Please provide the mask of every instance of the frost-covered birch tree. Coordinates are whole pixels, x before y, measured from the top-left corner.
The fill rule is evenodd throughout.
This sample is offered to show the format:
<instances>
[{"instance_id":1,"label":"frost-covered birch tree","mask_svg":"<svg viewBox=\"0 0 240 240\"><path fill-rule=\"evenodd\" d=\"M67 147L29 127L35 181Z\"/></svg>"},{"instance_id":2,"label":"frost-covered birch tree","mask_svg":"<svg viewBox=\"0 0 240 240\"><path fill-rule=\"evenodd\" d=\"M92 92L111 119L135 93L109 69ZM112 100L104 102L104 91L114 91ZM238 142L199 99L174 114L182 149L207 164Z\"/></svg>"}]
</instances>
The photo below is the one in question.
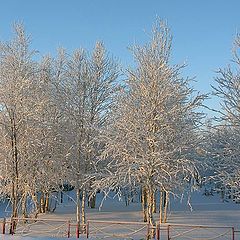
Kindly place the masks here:
<instances>
[{"instance_id":1,"label":"frost-covered birch tree","mask_svg":"<svg viewBox=\"0 0 240 240\"><path fill-rule=\"evenodd\" d=\"M239 199L239 158L238 160L239 152L239 147L237 143L239 142L239 131L238 127L231 127L227 125L218 125L216 126L212 126L208 133L206 143L207 156L207 160L210 170L210 172L207 177L213 180L215 184L215 188L221 193L221 197L224 202L225 197L235 198Z\"/></svg>"},{"instance_id":2,"label":"frost-covered birch tree","mask_svg":"<svg viewBox=\"0 0 240 240\"><path fill-rule=\"evenodd\" d=\"M50 211L49 204L51 192L59 190L60 186L65 178L64 173L64 162L67 152L64 146L61 131L60 119L62 115L57 102L55 98L56 94L52 82L53 74L51 57L45 57L38 65L38 70L35 76L35 93L33 97L35 104L31 106L34 110L34 113L32 121L34 123L31 130L25 138L29 141L26 151L28 153L27 160L26 175L29 176L29 180L28 184L30 192L29 194L34 202L36 213L42 213ZM41 196L37 199L36 193Z\"/></svg>"},{"instance_id":3,"label":"frost-covered birch tree","mask_svg":"<svg viewBox=\"0 0 240 240\"><path fill-rule=\"evenodd\" d=\"M105 142L105 150L104 154L105 164L105 177L99 182L99 186L107 186L111 189L115 189L127 187L141 186L146 195L145 213L148 222L154 226L153 209L153 205L154 193L159 190L168 194L175 193L179 190L184 190L186 184L188 184L198 173L195 155L195 150L200 138L198 133L202 116L197 110L203 100L203 96L194 96L193 90L189 85L189 79L186 79L181 76L181 69L185 66L179 65L170 65L170 59L172 38L165 23L158 21L152 31L150 42L142 46L136 46L132 47L132 51L136 64L136 68L127 70L127 76L126 87L118 97L117 103L112 110L112 118L110 119L103 135Z\"/></svg>"},{"instance_id":4,"label":"frost-covered birch tree","mask_svg":"<svg viewBox=\"0 0 240 240\"><path fill-rule=\"evenodd\" d=\"M116 82L118 75L118 67L114 60L108 56L106 51L102 43L97 43L91 55L82 49L74 51L73 55L67 55L62 49L56 62L59 67L58 76L55 82L55 85L58 92L58 97L63 114L62 120L66 146L70 150L66 161L67 168L66 172L68 181L75 187L77 195L76 206L77 204L76 214L78 223L85 223L85 208L86 196L91 190L92 183L95 179L96 171L96 163L99 149L98 138L98 133L104 124L108 113L108 107L112 104L112 99L117 89Z\"/></svg>"},{"instance_id":5,"label":"frost-covered birch tree","mask_svg":"<svg viewBox=\"0 0 240 240\"><path fill-rule=\"evenodd\" d=\"M35 52L30 50L30 39L21 24L15 25L15 36L10 42L1 42L0 47L0 104L1 108L0 117L0 133L1 137L0 156L0 175L3 180L1 182L1 194L5 196L9 196L12 203L12 217L16 217L21 213L27 217L27 198L31 198L35 205L35 216L39 211L39 205L37 197L37 192L41 192L44 188L44 193L49 194L49 191L60 184L61 174L61 147L61 142L58 137L57 125L58 113L49 82L49 63L45 60L40 64L33 60Z\"/></svg>"},{"instance_id":6,"label":"frost-covered birch tree","mask_svg":"<svg viewBox=\"0 0 240 240\"><path fill-rule=\"evenodd\" d=\"M33 52L29 50L29 37L25 34L23 26L18 24L14 26L15 36L10 42L0 42L0 97L1 115L0 123L1 145L0 149L1 169L1 175L4 180L2 187L4 193L10 196L12 204L12 217L17 217L18 214L19 200L23 191L26 178L25 173L26 162L23 154L26 142L25 137L33 124L29 122L33 115L33 111L29 111L32 107L32 91L34 87L34 77L36 69L34 62L32 60Z\"/></svg>"},{"instance_id":7,"label":"frost-covered birch tree","mask_svg":"<svg viewBox=\"0 0 240 240\"><path fill-rule=\"evenodd\" d=\"M209 135L209 159L211 159L210 164L213 168L218 178L222 183L224 187L232 188L235 192L235 196L239 198L240 182L240 177L239 173L240 165L239 155L240 119L240 58L239 54L240 46L240 35L237 35L234 43L233 54L233 63L225 68L219 69L216 79L217 86L213 86L214 93L220 100L221 108L218 112L217 123L218 123Z\"/></svg>"}]
</instances>

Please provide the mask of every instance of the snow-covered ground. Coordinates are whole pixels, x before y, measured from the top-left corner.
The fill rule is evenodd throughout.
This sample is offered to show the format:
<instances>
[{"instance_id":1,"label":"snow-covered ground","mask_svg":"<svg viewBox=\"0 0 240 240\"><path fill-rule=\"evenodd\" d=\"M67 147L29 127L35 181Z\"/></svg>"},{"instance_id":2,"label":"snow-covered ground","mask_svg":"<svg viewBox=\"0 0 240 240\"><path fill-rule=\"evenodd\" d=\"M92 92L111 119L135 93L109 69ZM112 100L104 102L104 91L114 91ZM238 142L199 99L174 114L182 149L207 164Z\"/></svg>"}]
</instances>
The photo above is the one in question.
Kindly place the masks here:
<instances>
[{"instance_id":1,"label":"snow-covered ground","mask_svg":"<svg viewBox=\"0 0 240 240\"><path fill-rule=\"evenodd\" d=\"M237 204L231 201L227 202L221 200L218 194L211 196L206 196L199 192L195 192L192 196L191 200L192 212L187 203L187 199L183 199L181 203L179 199L171 200L169 219L168 217L168 223L175 224L204 225L211 225L232 226L240 230L240 204ZM87 209L87 219L92 220L115 221L123 221L142 222L141 205L139 202L134 202L127 206L126 207L124 201L119 201L117 198L113 199L108 198L104 203L101 209ZM66 195L63 203L59 205L53 214L40 215L39 217L45 219L47 218L56 219L75 220L75 203ZM22 238L19 236L0 235L0 240L29 240L33 238L27 237ZM6 208L6 204L1 204L1 217L9 214ZM99 206L102 198L100 193L97 200L97 206ZM95 226L90 227L90 236ZM135 230L142 227L140 225L135 227ZM158 214L155 214L155 219L158 220ZM40 238L45 240L52 238L49 237L45 238ZM75 229L72 229L72 234L74 234ZM220 239L229 239L225 237ZM33 237L35 239L38 234ZM72 192L70 197L73 197ZM229 231L229 237L231 234ZM114 229L115 226L111 228Z\"/></svg>"}]
</instances>

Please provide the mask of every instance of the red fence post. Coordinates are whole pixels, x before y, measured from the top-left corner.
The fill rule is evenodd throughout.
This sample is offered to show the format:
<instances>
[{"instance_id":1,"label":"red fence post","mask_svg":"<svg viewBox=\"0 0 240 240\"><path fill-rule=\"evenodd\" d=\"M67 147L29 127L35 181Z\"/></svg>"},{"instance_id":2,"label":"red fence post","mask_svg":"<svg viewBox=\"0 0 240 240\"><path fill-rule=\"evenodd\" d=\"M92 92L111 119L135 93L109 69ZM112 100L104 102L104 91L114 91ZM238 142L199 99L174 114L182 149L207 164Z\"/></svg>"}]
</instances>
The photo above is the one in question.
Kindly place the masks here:
<instances>
[{"instance_id":1,"label":"red fence post","mask_svg":"<svg viewBox=\"0 0 240 240\"><path fill-rule=\"evenodd\" d=\"M2 228L2 234L5 234L6 220L6 218L3 219Z\"/></svg>"},{"instance_id":2,"label":"red fence post","mask_svg":"<svg viewBox=\"0 0 240 240\"><path fill-rule=\"evenodd\" d=\"M160 225L158 224L156 224L156 239L159 240L160 240Z\"/></svg>"},{"instance_id":3,"label":"red fence post","mask_svg":"<svg viewBox=\"0 0 240 240\"><path fill-rule=\"evenodd\" d=\"M168 225L167 230L167 239L170 240L170 225Z\"/></svg>"},{"instance_id":4,"label":"red fence post","mask_svg":"<svg viewBox=\"0 0 240 240\"><path fill-rule=\"evenodd\" d=\"M79 238L80 232L79 227L79 223L77 223L76 228L76 238Z\"/></svg>"},{"instance_id":5,"label":"red fence post","mask_svg":"<svg viewBox=\"0 0 240 240\"><path fill-rule=\"evenodd\" d=\"M233 226L232 229L232 240L235 240L235 231Z\"/></svg>"},{"instance_id":6,"label":"red fence post","mask_svg":"<svg viewBox=\"0 0 240 240\"><path fill-rule=\"evenodd\" d=\"M11 223L10 234L13 235L14 233L15 223L14 219L11 219Z\"/></svg>"},{"instance_id":7,"label":"red fence post","mask_svg":"<svg viewBox=\"0 0 240 240\"><path fill-rule=\"evenodd\" d=\"M147 235L146 235L148 239L149 232L150 230L150 226L148 222L147 227Z\"/></svg>"},{"instance_id":8,"label":"red fence post","mask_svg":"<svg viewBox=\"0 0 240 240\"><path fill-rule=\"evenodd\" d=\"M87 221L86 230L86 237L89 238L89 221Z\"/></svg>"},{"instance_id":9,"label":"red fence post","mask_svg":"<svg viewBox=\"0 0 240 240\"><path fill-rule=\"evenodd\" d=\"M79 238L79 223L77 223L76 226L76 238Z\"/></svg>"},{"instance_id":10,"label":"red fence post","mask_svg":"<svg viewBox=\"0 0 240 240\"><path fill-rule=\"evenodd\" d=\"M67 238L70 238L70 221L68 221L67 232Z\"/></svg>"}]
</instances>

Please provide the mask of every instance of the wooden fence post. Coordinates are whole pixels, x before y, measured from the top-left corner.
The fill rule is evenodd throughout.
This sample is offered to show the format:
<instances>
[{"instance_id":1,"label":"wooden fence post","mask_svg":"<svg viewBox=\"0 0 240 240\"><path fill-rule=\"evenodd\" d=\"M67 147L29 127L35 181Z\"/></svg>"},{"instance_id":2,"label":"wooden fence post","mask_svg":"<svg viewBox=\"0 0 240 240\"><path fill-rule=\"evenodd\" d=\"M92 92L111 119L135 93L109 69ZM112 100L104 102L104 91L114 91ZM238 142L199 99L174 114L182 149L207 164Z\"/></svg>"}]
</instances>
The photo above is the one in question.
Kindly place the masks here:
<instances>
[{"instance_id":1,"label":"wooden fence post","mask_svg":"<svg viewBox=\"0 0 240 240\"><path fill-rule=\"evenodd\" d=\"M232 229L232 240L235 240L235 230L233 226Z\"/></svg>"},{"instance_id":2,"label":"wooden fence post","mask_svg":"<svg viewBox=\"0 0 240 240\"><path fill-rule=\"evenodd\" d=\"M170 240L170 225L168 225L167 230L167 239Z\"/></svg>"},{"instance_id":3,"label":"wooden fence post","mask_svg":"<svg viewBox=\"0 0 240 240\"><path fill-rule=\"evenodd\" d=\"M70 238L70 221L68 221L67 230L67 238Z\"/></svg>"},{"instance_id":4,"label":"wooden fence post","mask_svg":"<svg viewBox=\"0 0 240 240\"><path fill-rule=\"evenodd\" d=\"M89 221L87 221L86 230L86 237L89 238Z\"/></svg>"},{"instance_id":5,"label":"wooden fence post","mask_svg":"<svg viewBox=\"0 0 240 240\"><path fill-rule=\"evenodd\" d=\"M79 223L77 223L76 228L76 238L79 238L80 232L79 227Z\"/></svg>"},{"instance_id":6,"label":"wooden fence post","mask_svg":"<svg viewBox=\"0 0 240 240\"><path fill-rule=\"evenodd\" d=\"M15 226L14 227L15 223L15 222L13 218L11 218L11 223L10 234L14 235L12 234L14 234L14 230Z\"/></svg>"},{"instance_id":7,"label":"wooden fence post","mask_svg":"<svg viewBox=\"0 0 240 240\"><path fill-rule=\"evenodd\" d=\"M156 224L156 239L159 240L160 240L160 224Z\"/></svg>"},{"instance_id":8,"label":"wooden fence post","mask_svg":"<svg viewBox=\"0 0 240 240\"><path fill-rule=\"evenodd\" d=\"M150 228L150 224L148 222L147 227L147 235L146 235L148 239Z\"/></svg>"},{"instance_id":9,"label":"wooden fence post","mask_svg":"<svg viewBox=\"0 0 240 240\"><path fill-rule=\"evenodd\" d=\"M4 218L2 224L2 234L5 234L6 222L6 218Z\"/></svg>"}]
</instances>

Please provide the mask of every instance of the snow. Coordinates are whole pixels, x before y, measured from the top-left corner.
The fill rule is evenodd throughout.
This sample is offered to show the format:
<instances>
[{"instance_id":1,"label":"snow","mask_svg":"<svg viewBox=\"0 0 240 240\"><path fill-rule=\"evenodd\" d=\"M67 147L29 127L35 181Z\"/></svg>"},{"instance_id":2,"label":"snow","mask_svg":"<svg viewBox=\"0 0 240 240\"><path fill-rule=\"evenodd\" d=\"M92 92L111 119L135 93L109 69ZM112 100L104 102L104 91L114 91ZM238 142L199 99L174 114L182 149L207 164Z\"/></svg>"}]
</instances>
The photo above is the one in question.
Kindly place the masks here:
<instances>
[{"instance_id":1,"label":"snow","mask_svg":"<svg viewBox=\"0 0 240 240\"><path fill-rule=\"evenodd\" d=\"M240 229L240 204L233 203L231 200L223 202L218 194L216 193L212 196L206 196L201 193L203 192L194 192L191 199L192 211L187 204L187 200L185 197L181 203L179 199L172 199L171 201L169 218L167 223L176 224L203 225L226 226L233 226L237 229ZM101 210L97 209L87 209L87 219L92 220L115 221L132 221L142 223L141 204L138 202L131 202L129 206L125 206L124 201L119 201L116 197L115 199L107 198L103 204ZM40 218L60 219L73 220L75 219L75 203L65 194L64 202L58 206L54 214L39 215ZM0 235L0 240L27 240L36 239L37 236L32 237L23 237L15 235L14 236L6 235ZM102 194L98 194L97 201L97 206L100 206ZM64 239L61 238L42 237L38 238L43 240L58 239ZM72 229L72 236L74 236L75 229ZM155 214L155 219L158 220L158 214ZM74 198L74 193L72 192L70 196ZM4 204L1 204L1 208L4 209ZM86 239L82 235L81 239ZM140 225L136 227L136 229L140 227ZM0 215L3 215L2 210Z\"/></svg>"},{"instance_id":2,"label":"snow","mask_svg":"<svg viewBox=\"0 0 240 240\"><path fill-rule=\"evenodd\" d=\"M36 239L36 238L37 237L31 238L33 237L25 237L17 236L1 235L1 240L20 240L24 239L25 240L29 240ZM53 239L55 240L60 239L62 240L62 238L58 238L42 237L38 237L37 239L42 240L49 240Z\"/></svg>"}]
</instances>

